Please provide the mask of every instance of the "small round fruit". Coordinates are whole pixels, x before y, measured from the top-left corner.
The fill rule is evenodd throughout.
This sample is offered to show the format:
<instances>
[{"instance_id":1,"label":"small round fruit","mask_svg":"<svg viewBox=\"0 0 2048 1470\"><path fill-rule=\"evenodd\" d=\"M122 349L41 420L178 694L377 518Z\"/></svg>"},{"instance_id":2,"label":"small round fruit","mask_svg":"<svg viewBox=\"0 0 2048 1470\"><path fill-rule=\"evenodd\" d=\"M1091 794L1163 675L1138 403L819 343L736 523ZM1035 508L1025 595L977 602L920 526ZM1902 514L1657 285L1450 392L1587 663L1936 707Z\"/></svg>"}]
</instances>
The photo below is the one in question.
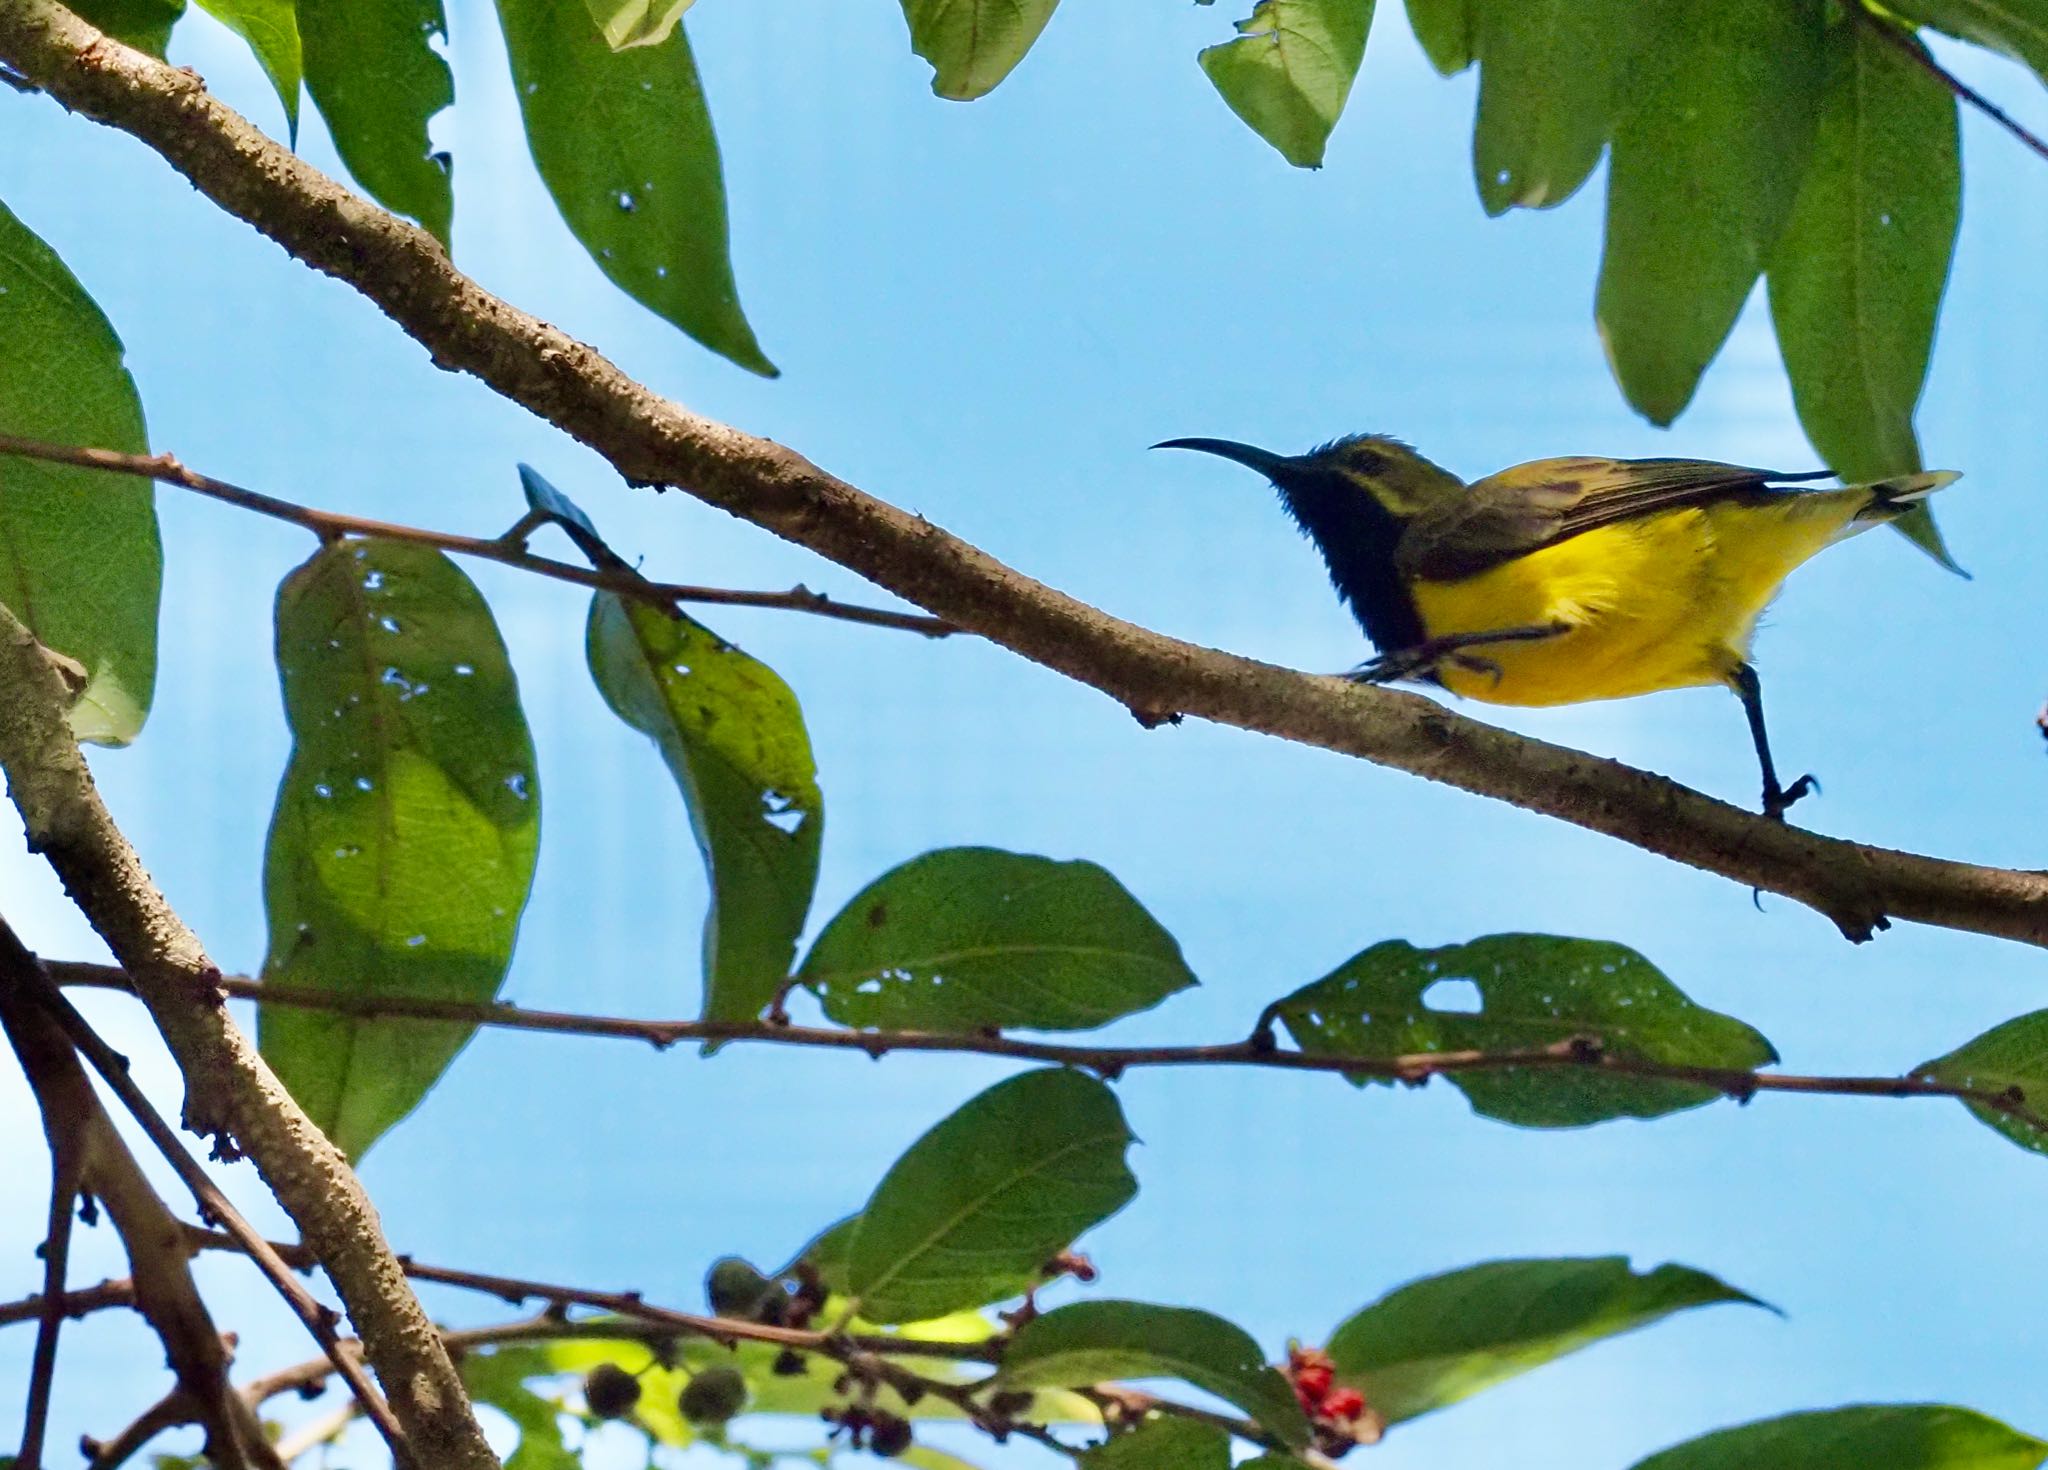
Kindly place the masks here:
<instances>
[{"instance_id":1,"label":"small round fruit","mask_svg":"<svg viewBox=\"0 0 2048 1470\"><path fill-rule=\"evenodd\" d=\"M722 1424L736 1416L746 1404L748 1392L744 1377L735 1369L722 1365L705 1368L694 1375L679 1393L678 1408L684 1419L696 1425Z\"/></svg>"},{"instance_id":2,"label":"small round fruit","mask_svg":"<svg viewBox=\"0 0 2048 1470\"><path fill-rule=\"evenodd\" d=\"M607 1420L620 1419L631 1413L641 1397L642 1389L638 1378L614 1364L602 1362L590 1370L584 1379L583 1392L587 1409L594 1417Z\"/></svg>"},{"instance_id":3,"label":"small round fruit","mask_svg":"<svg viewBox=\"0 0 2048 1470\"><path fill-rule=\"evenodd\" d=\"M869 1438L869 1448L874 1455L883 1458L895 1458L905 1453L912 1445L912 1427L907 1420L893 1415L877 1414L871 1424Z\"/></svg>"},{"instance_id":4,"label":"small round fruit","mask_svg":"<svg viewBox=\"0 0 2048 1470\"><path fill-rule=\"evenodd\" d=\"M737 1257L724 1257L713 1263L706 1276L707 1298L714 1316L752 1320L774 1289L774 1284L749 1262Z\"/></svg>"}]
</instances>

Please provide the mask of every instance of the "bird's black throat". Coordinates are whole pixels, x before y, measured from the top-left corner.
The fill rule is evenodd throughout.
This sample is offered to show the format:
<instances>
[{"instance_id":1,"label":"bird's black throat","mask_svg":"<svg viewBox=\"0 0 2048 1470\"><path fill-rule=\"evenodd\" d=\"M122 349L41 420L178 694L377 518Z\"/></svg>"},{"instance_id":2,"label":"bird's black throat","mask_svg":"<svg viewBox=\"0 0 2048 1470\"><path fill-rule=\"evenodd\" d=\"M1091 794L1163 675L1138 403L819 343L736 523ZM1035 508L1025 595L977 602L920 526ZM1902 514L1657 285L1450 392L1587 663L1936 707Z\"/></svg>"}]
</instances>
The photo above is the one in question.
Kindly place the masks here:
<instances>
[{"instance_id":1,"label":"bird's black throat","mask_svg":"<svg viewBox=\"0 0 2048 1470\"><path fill-rule=\"evenodd\" d=\"M1393 554L1404 524L1368 493L1332 469L1306 466L1277 474L1273 481L1288 512L1321 552L1333 586L1377 649L1384 654L1414 647L1425 641L1420 615L1396 571Z\"/></svg>"}]
</instances>

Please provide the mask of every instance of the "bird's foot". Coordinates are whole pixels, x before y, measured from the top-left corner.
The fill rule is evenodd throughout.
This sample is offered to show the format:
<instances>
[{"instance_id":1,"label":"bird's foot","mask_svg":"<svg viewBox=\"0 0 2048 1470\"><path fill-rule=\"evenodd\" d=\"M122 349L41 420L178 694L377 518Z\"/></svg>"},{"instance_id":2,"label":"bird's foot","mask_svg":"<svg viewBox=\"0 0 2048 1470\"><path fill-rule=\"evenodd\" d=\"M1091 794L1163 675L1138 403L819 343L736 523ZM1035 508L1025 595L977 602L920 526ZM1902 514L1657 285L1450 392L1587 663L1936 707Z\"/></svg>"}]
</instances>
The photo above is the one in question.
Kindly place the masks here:
<instances>
[{"instance_id":1,"label":"bird's foot","mask_svg":"<svg viewBox=\"0 0 2048 1470\"><path fill-rule=\"evenodd\" d=\"M1383 654L1340 675L1349 682L1372 684L1389 684L1421 675L1434 667L1436 659L1430 651L1418 647Z\"/></svg>"},{"instance_id":2,"label":"bird's foot","mask_svg":"<svg viewBox=\"0 0 2048 1470\"><path fill-rule=\"evenodd\" d=\"M1809 773L1801 776L1788 786L1780 788L1773 784L1765 788L1763 795L1763 814L1769 819L1783 822L1788 809L1807 795L1819 793L1820 785L1816 777Z\"/></svg>"}]
</instances>

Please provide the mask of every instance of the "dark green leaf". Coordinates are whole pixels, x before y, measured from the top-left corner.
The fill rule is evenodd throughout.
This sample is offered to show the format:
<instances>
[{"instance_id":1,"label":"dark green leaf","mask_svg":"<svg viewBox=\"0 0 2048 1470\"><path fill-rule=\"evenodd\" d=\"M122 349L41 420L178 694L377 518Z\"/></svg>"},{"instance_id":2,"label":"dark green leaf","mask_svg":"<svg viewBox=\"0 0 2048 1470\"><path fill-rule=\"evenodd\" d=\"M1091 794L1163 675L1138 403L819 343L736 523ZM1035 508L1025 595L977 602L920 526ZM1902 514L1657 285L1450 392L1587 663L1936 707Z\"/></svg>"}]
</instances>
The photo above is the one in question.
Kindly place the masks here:
<instances>
[{"instance_id":1,"label":"dark green leaf","mask_svg":"<svg viewBox=\"0 0 2048 1470\"><path fill-rule=\"evenodd\" d=\"M1703 1272L1669 1263L1639 1276L1624 1257L1496 1261L1412 1282L1356 1314L1339 1327L1327 1346L1343 1381L1356 1387L1390 1424L1445 1406L1600 1340L1642 1327L1680 1310L1718 1303L1765 1304Z\"/></svg>"},{"instance_id":2,"label":"dark green leaf","mask_svg":"<svg viewBox=\"0 0 2048 1470\"><path fill-rule=\"evenodd\" d=\"M1406 0L1406 10L1411 28L1419 44L1435 68L1445 76L1455 74L1471 64L1473 58L1471 0Z\"/></svg>"},{"instance_id":3,"label":"dark green leaf","mask_svg":"<svg viewBox=\"0 0 2048 1470\"><path fill-rule=\"evenodd\" d=\"M1104 1084L1074 1071L1048 1069L1022 1073L983 1092L927 1132L891 1167L862 1213L849 1253L847 1287L867 1318L883 1323L920 1320L1018 1295L1041 1279L1044 1265L1084 1231L1118 1211L1137 1191L1123 1156L1133 1139L1116 1099Z\"/></svg>"},{"instance_id":4,"label":"dark green leaf","mask_svg":"<svg viewBox=\"0 0 2048 1470\"><path fill-rule=\"evenodd\" d=\"M1812 141L1817 100L1823 84L1821 0L1657 0L1651 34L1685 40L1643 46L1627 86L1627 105L1614 132L1605 246L1597 295L1597 317L1616 378L1631 404L1657 424L1668 424L1682 411L1741 311L1792 207Z\"/></svg>"},{"instance_id":5,"label":"dark green leaf","mask_svg":"<svg viewBox=\"0 0 2048 1470\"><path fill-rule=\"evenodd\" d=\"M524 1380L553 1372L542 1348L513 1344L484 1353L464 1354L458 1361L464 1382L473 1398L502 1412L516 1426L520 1436L516 1449L504 1461L504 1470L580 1470L582 1459L565 1447L560 1425L561 1405L526 1388Z\"/></svg>"},{"instance_id":6,"label":"dark green leaf","mask_svg":"<svg viewBox=\"0 0 2048 1470\"><path fill-rule=\"evenodd\" d=\"M1795 207L1768 265L1770 305L1800 418L1810 440L1843 479L1863 482L1922 468L1913 422L1957 236L1961 183L1956 100L1943 85L1899 49L1920 44L1902 34L1886 39L1887 21L1866 17L1833 27L1814 149ZM1924 505L1900 529L1953 569Z\"/></svg>"},{"instance_id":7,"label":"dark green leaf","mask_svg":"<svg viewBox=\"0 0 2048 1470\"><path fill-rule=\"evenodd\" d=\"M775 672L685 615L647 601L600 592L593 601L586 637L590 667L607 704L629 725L654 739L677 782L709 874L712 896L704 931L705 1019L740 1020L757 1016L786 980L816 880L824 813L808 737L795 696Z\"/></svg>"},{"instance_id":8,"label":"dark green leaf","mask_svg":"<svg viewBox=\"0 0 2048 1470\"><path fill-rule=\"evenodd\" d=\"M127 44L161 58L165 52L172 29L185 10L185 0L80 0L69 8L93 25Z\"/></svg>"},{"instance_id":9,"label":"dark green leaf","mask_svg":"<svg viewBox=\"0 0 2048 1470\"><path fill-rule=\"evenodd\" d=\"M1231 1470L1230 1437L1222 1431L1184 1418L1155 1417L1130 1432L1118 1434L1084 1453L1080 1462L1085 1470Z\"/></svg>"},{"instance_id":10,"label":"dark green leaf","mask_svg":"<svg viewBox=\"0 0 2048 1470\"><path fill-rule=\"evenodd\" d=\"M1950 35L2002 53L2022 62L2048 82L2048 0L1893 0L1886 8L1912 21L1927 24Z\"/></svg>"},{"instance_id":11,"label":"dark green leaf","mask_svg":"<svg viewBox=\"0 0 2048 1470\"><path fill-rule=\"evenodd\" d=\"M1763 1036L1737 1019L1697 1006L1641 955L1619 944L1542 935L1505 934L1431 950L1393 940L1374 946L1278 1004L1274 1011L1305 1052L1378 1057L1453 1050L1523 1051L1589 1037L1610 1057L1748 1070L1777 1060ZM1576 1127L1616 1117L1653 1117L1716 1100L1721 1092L1691 1083L1633 1078L1579 1064L1458 1071L1447 1074L1481 1115L1532 1127ZM1430 993L1440 982L1473 981L1482 1000L1478 1011L1444 1008L1446 992Z\"/></svg>"},{"instance_id":12,"label":"dark green leaf","mask_svg":"<svg viewBox=\"0 0 2048 1470\"><path fill-rule=\"evenodd\" d=\"M1990 1093L2004 1093L2033 1119L2048 1116L2048 1011L2038 1011L2004 1023L1947 1054L1915 1069L1914 1075ZM2022 1147L2048 1154L2048 1122L2038 1123L1976 1103L1968 1103L1972 1114Z\"/></svg>"},{"instance_id":13,"label":"dark green leaf","mask_svg":"<svg viewBox=\"0 0 2048 1470\"><path fill-rule=\"evenodd\" d=\"M1482 65L1474 142L1474 166L1479 195L1489 214L1497 215L1512 207L1554 207L1575 192L1592 172L1608 140L1636 48L1642 0L1519 0L1481 6L1473 17L1475 49Z\"/></svg>"},{"instance_id":14,"label":"dark green leaf","mask_svg":"<svg viewBox=\"0 0 2048 1470\"><path fill-rule=\"evenodd\" d=\"M1342 111L1361 62L1375 0L1258 0L1250 17L1237 23L1237 39L1202 50L1198 61L1233 112L1296 167L1321 167L1328 137Z\"/></svg>"},{"instance_id":15,"label":"dark green leaf","mask_svg":"<svg viewBox=\"0 0 2048 1470\"><path fill-rule=\"evenodd\" d=\"M914 51L934 68L933 92L943 98L966 101L981 97L996 87L1023 58L1047 24L1059 0L901 0Z\"/></svg>"},{"instance_id":16,"label":"dark green leaf","mask_svg":"<svg viewBox=\"0 0 2048 1470\"><path fill-rule=\"evenodd\" d=\"M775 375L740 307L729 255L726 198L720 156L699 76L682 27L663 42L614 53L573 0L498 0L529 146L548 191L573 234L612 283L708 348L761 375Z\"/></svg>"},{"instance_id":17,"label":"dark green leaf","mask_svg":"<svg viewBox=\"0 0 2048 1470\"><path fill-rule=\"evenodd\" d=\"M480 1003L494 999L505 973L533 872L540 820L534 756L506 651L481 595L445 555L409 542L349 541L328 546L284 580L277 600L277 654L294 745L270 831L265 887L270 939L264 982L337 990L367 997L421 997ZM474 1031L474 1025L359 1018L336 1012L266 1005L259 1015L261 1049L303 1107L343 1150L356 1157L419 1102Z\"/></svg>"},{"instance_id":18,"label":"dark green leaf","mask_svg":"<svg viewBox=\"0 0 2048 1470\"><path fill-rule=\"evenodd\" d=\"M0 600L49 647L81 664L88 681L69 718L80 740L125 745L140 732L154 690L161 556L152 487L146 481L0 455ZM122 345L99 308L49 247L0 204L0 434L135 453L148 452L141 405L123 361Z\"/></svg>"},{"instance_id":19,"label":"dark green leaf","mask_svg":"<svg viewBox=\"0 0 2048 1470\"><path fill-rule=\"evenodd\" d=\"M1125 1301L1091 1300L1065 1306L1034 1318L1019 1329L1005 1353L999 1379L1023 1387L1073 1387L1122 1378L1174 1377L1238 1406L1283 1443L1295 1448L1309 1442L1309 1427L1287 1379L1266 1363L1258 1344L1238 1326L1205 1311Z\"/></svg>"},{"instance_id":20,"label":"dark green leaf","mask_svg":"<svg viewBox=\"0 0 2048 1470\"><path fill-rule=\"evenodd\" d=\"M1023 1027L1046 1030L1087 1029L1142 1010L1195 983L1175 942L1111 874L1086 861L1064 862L984 848L953 848L928 853L894 869L867 887L833 919L814 944L799 972L834 1021L853 1026L937 1030Z\"/></svg>"},{"instance_id":21,"label":"dark green leaf","mask_svg":"<svg viewBox=\"0 0 2048 1470\"><path fill-rule=\"evenodd\" d=\"M859 1222L859 1215L851 1215L834 1223L812 1239L779 1275L791 1276L799 1262L808 1264L815 1271L828 1290L836 1294L845 1294L849 1253Z\"/></svg>"},{"instance_id":22,"label":"dark green leaf","mask_svg":"<svg viewBox=\"0 0 2048 1470\"><path fill-rule=\"evenodd\" d=\"M1805 1412L1718 1431L1667 1449L1639 1462L1634 1470L1862 1470L2033 1470L2048 1456L2048 1445L1972 1410L1940 1405L1880 1405Z\"/></svg>"},{"instance_id":23,"label":"dark green leaf","mask_svg":"<svg viewBox=\"0 0 2048 1470\"><path fill-rule=\"evenodd\" d=\"M609 46L615 50L658 44L667 38L694 0L585 0L590 12Z\"/></svg>"},{"instance_id":24,"label":"dark green leaf","mask_svg":"<svg viewBox=\"0 0 2048 1470\"><path fill-rule=\"evenodd\" d=\"M290 137L296 142L303 71L302 48L294 0L196 0L200 7L230 28L248 44L275 88L286 115Z\"/></svg>"},{"instance_id":25,"label":"dark green leaf","mask_svg":"<svg viewBox=\"0 0 2048 1470\"><path fill-rule=\"evenodd\" d=\"M441 0L295 0L306 83L348 171L370 196L393 211L412 217L445 244L449 242L453 205L447 156L434 151L428 135L428 121L453 101L453 79L447 64L430 43L447 32Z\"/></svg>"}]
</instances>

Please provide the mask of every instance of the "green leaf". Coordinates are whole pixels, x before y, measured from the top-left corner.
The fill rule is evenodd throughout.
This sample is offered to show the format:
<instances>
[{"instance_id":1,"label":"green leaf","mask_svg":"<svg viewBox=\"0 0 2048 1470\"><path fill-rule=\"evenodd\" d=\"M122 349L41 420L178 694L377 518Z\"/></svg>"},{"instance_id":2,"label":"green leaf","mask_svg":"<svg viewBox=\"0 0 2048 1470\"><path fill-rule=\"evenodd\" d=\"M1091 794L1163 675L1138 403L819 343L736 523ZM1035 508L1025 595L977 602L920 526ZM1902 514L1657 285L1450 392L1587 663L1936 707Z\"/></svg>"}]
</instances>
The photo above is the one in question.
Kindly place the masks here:
<instances>
[{"instance_id":1,"label":"green leaf","mask_svg":"<svg viewBox=\"0 0 2048 1470\"><path fill-rule=\"evenodd\" d=\"M277 656L294 744L270 831L265 888L270 937L264 982L337 990L367 998L422 997L480 1003L494 999L506 971L534 868L540 818L534 755L506 651L484 600L441 552L406 542L353 540L327 546L283 581L277 603ZM259 1016L261 1049L301 1105L345 1152L357 1156L420 1101L476 1029L468 1024L366 1018L286 1006L265 1006Z\"/></svg>"},{"instance_id":2,"label":"green leaf","mask_svg":"<svg viewBox=\"0 0 2048 1470\"><path fill-rule=\"evenodd\" d=\"M560 1427L561 1403L542 1397L526 1387L524 1380L552 1372L542 1349L530 1346L510 1345L482 1353L465 1354L457 1360L464 1382L473 1398L502 1412L516 1426L520 1435L517 1447L504 1462L505 1470L581 1470L581 1458L566 1448Z\"/></svg>"},{"instance_id":3,"label":"green leaf","mask_svg":"<svg viewBox=\"0 0 2048 1470\"><path fill-rule=\"evenodd\" d=\"M1327 140L1342 111L1360 65L1374 7L1373 0L1258 0L1250 17L1237 23L1238 38L1201 51L1198 61L1228 105L1249 126L1296 167L1321 167Z\"/></svg>"},{"instance_id":4,"label":"green leaf","mask_svg":"<svg viewBox=\"0 0 2048 1470\"><path fill-rule=\"evenodd\" d=\"M1080 1463L1084 1470L1231 1470L1230 1436L1218 1429L1183 1418L1154 1417L1129 1432L1119 1434L1083 1453Z\"/></svg>"},{"instance_id":5,"label":"green leaf","mask_svg":"<svg viewBox=\"0 0 2048 1470\"><path fill-rule=\"evenodd\" d=\"M1309 1427L1288 1381L1266 1362L1258 1344L1239 1327L1215 1315L1195 1309L1110 1300L1089 1300L1065 1306L1034 1318L1019 1329L1005 1353L998 1380L1021 1387L1075 1387L1121 1378L1177 1378L1239 1407L1284 1444L1296 1448L1309 1442Z\"/></svg>"},{"instance_id":6,"label":"green leaf","mask_svg":"<svg viewBox=\"0 0 2048 1470\"><path fill-rule=\"evenodd\" d=\"M196 0L200 7L223 23L249 45L275 89L286 114L289 136L296 147L303 60L295 0Z\"/></svg>"},{"instance_id":7,"label":"green leaf","mask_svg":"<svg viewBox=\"0 0 2048 1470\"><path fill-rule=\"evenodd\" d=\"M2048 82L2048 0L1889 0L1886 9L1915 22L1925 24L1952 36L2007 55L2029 66Z\"/></svg>"},{"instance_id":8,"label":"green leaf","mask_svg":"<svg viewBox=\"0 0 2048 1470\"><path fill-rule=\"evenodd\" d=\"M1338 1328L1327 1346L1343 1381L1356 1387L1389 1423L1414 1418L1606 1338L1626 1333L1684 1309L1719 1303L1766 1304L1702 1272L1670 1263L1639 1275L1619 1256L1602 1258L1508 1260L1491 1262L1409 1283L1355 1314Z\"/></svg>"},{"instance_id":9,"label":"green leaf","mask_svg":"<svg viewBox=\"0 0 2048 1470\"><path fill-rule=\"evenodd\" d=\"M1327 977L1280 1001L1273 1012L1307 1053L1382 1057L1452 1050L1520 1051L1588 1037L1612 1058L1750 1070L1777 1060L1769 1042L1745 1023L1695 1004L1642 956L1620 944L1543 935L1504 934L1429 950L1392 940L1365 950ZM1633 1078L1579 1064L1455 1071L1447 1075L1481 1115L1530 1127L1575 1127L1618 1117L1653 1117L1714 1101L1721 1092L1691 1083ZM1462 979L1475 983L1482 1002L1478 1011L1448 1009L1438 983Z\"/></svg>"},{"instance_id":10,"label":"green leaf","mask_svg":"<svg viewBox=\"0 0 2048 1470\"><path fill-rule=\"evenodd\" d=\"M1133 1137L1113 1094L1102 1082L1065 1069L1043 1069L1012 1077L980 1094L928 1131L891 1167L861 1214L849 1254L846 1285L865 1316L880 1323L917 1320L1018 1295L1042 1279L1043 1266L1081 1233L1115 1213L1135 1195L1136 1184L1123 1159Z\"/></svg>"},{"instance_id":11,"label":"green leaf","mask_svg":"<svg viewBox=\"0 0 2048 1470\"><path fill-rule=\"evenodd\" d=\"M2043 1116L2043 1105L2048 1103L2048 1011L2039 1011L2005 1022L1947 1054L1915 1069L1916 1076L1991 1093L2005 1093L2036 1116ZM2048 1154L2048 1125L2039 1125L1975 1102L1965 1104L1977 1118L2022 1147Z\"/></svg>"},{"instance_id":12,"label":"green leaf","mask_svg":"<svg viewBox=\"0 0 2048 1470\"><path fill-rule=\"evenodd\" d=\"M172 29L185 12L185 0L79 0L68 7L91 24L124 43L160 58L164 55Z\"/></svg>"},{"instance_id":13,"label":"green leaf","mask_svg":"<svg viewBox=\"0 0 2048 1470\"><path fill-rule=\"evenodd\" d=\"M1804 1412L1718 1431L1660 1452L1639 1462L1635 1470L1874 1470L2033 1470L2048 1456L2048 1445L1973 1410L1941 1405L1879 1405Z\"/></svg>"},{"instance_id":14,"label":"green leaf","mask_svg":"<svg viewBox=\"0 0 2048 1470\"><path fill-rule=\"evenodd\" d=\"M729 255L726 197L720 157L704 93L685 32L679 26L665 42L614 53L573 0L498 0L528 143L542 178L570 231L612 283L703 345L754 372L775 377L740 307Z\"/></svg>"},{"instance_id":15,"label":"green leaf","mask_svg":"<svg viewBox=\"0 0 2048 1470\"><path fill-rule=\"evenodd\" d=\"M1832 28L1828 38L1828 69L1812 156L1797 201L1768 266L1770 305L1800 418L1810 441L1844 481L1867 481L1922 468L1913 418L1926 376L1936 322L1957 238L1961 186L1956 99L1899 48L1923 49L1915 38L1880 34L1889 21L1864 15ZM1898 527L1953 570L1927 508L1921 505Z\"/></svg>"},{"instance_id":16,"label":"green leaf","mask_svg":"<svg viewBox=\"0 0 2048 1470\"><path fill-rule=\"evenodd\" d=\"M1049 22L1059 0L901 0L914 51L934 68L933 92L944 99L968 101L992 91L1024 57Z\"/></svg>"},{"instance_id":17,"label":"green leaf","mask_svg":"<svg viewBox=\"0 0 2048 1470\"><path fill-rule=\"evenodd\" d=\"M147 717L154 691L162 557L151 485L144 480L0 455L0 600L49 647L81 664L88 682L69 714L73 731L81 740L118 745L134 740ZM98 307L49 247L0 204L0 388L0 434L133 453L148 453L142 410L116 334Z\"/></svg>"},{"instance_id":18,"label":"green leaf","mask_svg":"<svg viewBox=\"0 0 2048 1470\"><path fill-rule=\"evenodd\" d=\"M1735 323L1794 203L1813 136L1817 99L1824 83L1821 0L1658 0L1649 35L1685 37L1683 44L1646 44L1628 81L1628 104L1614 132L1605 243L1595 310L1614 374L1630 403L1659 426L1671 423L1691 399L1701 376Z\"/></svg>"},{"instance_id":19,"label":"green leaf","mask_svg":"<svg viewBox=\"0 0 2048 1470\"><path fill-rule=\"evenodd\" d=\"M1471 0L1406 0L1407 17L1416 40L1439 73L1446 76L1453 75L1470 65L1473 61Z\"/></svg>"},{"instance_id":20,"label":"green leaf","mask_svg":"<svg viewBox=\"0 0 2048 1470\"><path fill-rule=\"evenodd\" d=\"M441 0L295 0L307 86L351 175L372 198L392 210L415 219L446 245L450 238L453 208L448 158L434 149L428 134L428 121L454 101L452 73L431 42L447 33Z\"/></svg>"},{"instance_id":21,"label":"green leaf","mask_svg":"<svg viewBox=\"0 0 2048 1470\"><path fill-rule=\"evenodd\" d=\"M1087 1029L1145 1009L1196 983L1173 939L1108 871L1086 861L1064 862L984 848L953 848L927 853L892 870L863 890L824 928L798 971L833 1020L850 1026L938 1030L1022 1027L1045 1030Z\"/></svg>"},{"instance_id":22,"label":"green leaf","mask_svg":"<svg viewBox=\"0 0 2048 1470\"><path fill-rule=\"evenodd\" d=\"M849 1252L860 1221L858 1214L845 1217L822 1231L801 1249L793 1260L778 1275L786 1277L793 1274L799 1263L807 1264L815 1271L828 1290L836 1294L844 1294Z\"/></svg>"},{"instance_id":23,"label":"green leaf","mask_svg":"<svg viewBox=\"0 0 2048 1470\"><path fill-rule=\"evenodd\" d=\"M705 1019L740 1020L757 1017L787 978L816 880L824 816L809 740L795 696L775 672L683 614L647 601L600 592L593 600L587 631L588 662L605 701L624 722L654 740L679 785L709 876L712 896L704 931Z\"/></svg>"},{"instance_id":24,"label":"green leaf","mask_svg":"<svg viewBox=\"0 0 2048 1470\"><path fill-rule=\"evenodd\" d=\"M1642 0L1517 0L1513 3L1481 5L1473 19L1481 73L1474 142L1474 170L1479 193L1486 212L1496 216L1513 207L1551 207L1571 196L1589 177L1608 141L1637 46Z\"/></svg>"},{"instance_id":25,"label":"green leaf","mask_svg":"<svg viewBox=\"0 0 2048 1470\"><path fill-rule=\"evenodd\" d=\"M914 1444L896 1458L896 1463L912 1467L916 1470L980 1470L974 1464L951 1454L920 1444Z\"/></svg>"},{"instance_id":26,"label":"green leaf","mask_svg":"<svg viewBox=\"0 0 2048 1470\"><path fill-rule=\"evenodd\" d=\"M694 0L586 0L589 11L609 46L615 50L658 44L665 41Z\"/></svg>"}]
</instances>

